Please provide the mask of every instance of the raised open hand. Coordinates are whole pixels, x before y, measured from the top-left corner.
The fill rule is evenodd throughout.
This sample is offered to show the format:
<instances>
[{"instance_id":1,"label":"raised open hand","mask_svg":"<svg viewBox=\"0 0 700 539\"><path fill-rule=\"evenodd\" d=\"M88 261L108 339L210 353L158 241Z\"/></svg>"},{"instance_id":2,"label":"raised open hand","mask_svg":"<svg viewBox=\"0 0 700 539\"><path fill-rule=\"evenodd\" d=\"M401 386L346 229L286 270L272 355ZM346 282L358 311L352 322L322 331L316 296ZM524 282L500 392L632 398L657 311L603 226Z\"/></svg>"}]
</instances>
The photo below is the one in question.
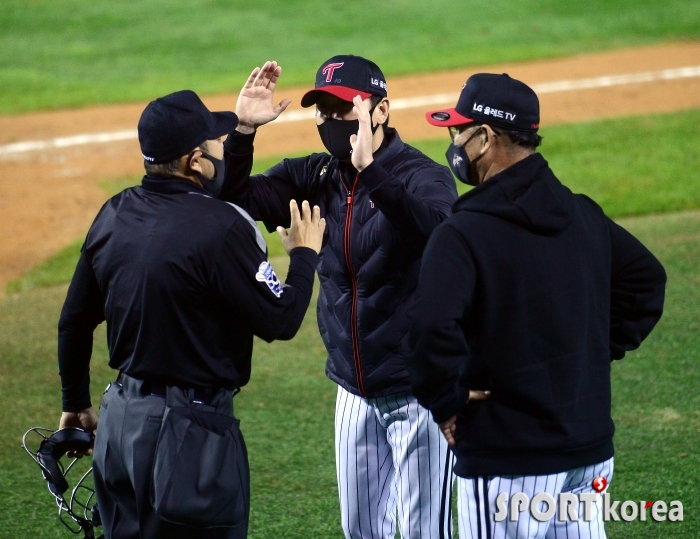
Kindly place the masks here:
<instances>
[{"instance_id":1,"label":"raised open hand","mask_svg":"<svg viewBox=\"0 0 700 539\"><path fill-rule=\"evenodd\" d=\"M256 128L276 119L287 107L291 103L291 99L284 99L277 106L273 105L274 90L279 79L282 69L275 61L267 61L261 68L255 67L242 89L239 95L235 111L239 119L238 131L245 133L250 133Z\"/></svg>"},{"instance_id":2,"label":"raised open hand","mask_svg":"<svg viewBox=\"0 0 700 539\"><path fill-rule=\"evenodd\" d=\"M359 124L359 129L357 134L350 137L350 142L353 150L351 158L353 166L360 172L372 163L373 159L373 150L372 145L373 137L371 120L368 108L362 98L358 95L353 99L354 109L358 116Z\"/></svg>"},{"instance_id":3,"label":"raised open hand","mask_svg":"<svg viewBox=\"0 0 700 539\"><path fill-rule=\"evenodd\" d=\"M295 199L291 199L290 203L291 224L288 232L283 226L277 226L277 231L282 239L283 246L288 254L296 247L308 247L319 253L322 247L323 235L325 228L325 219L320 217L320 209L318 205L311 208L309 202L304 199L300 209Z\"/></svg>"}]
</instances>

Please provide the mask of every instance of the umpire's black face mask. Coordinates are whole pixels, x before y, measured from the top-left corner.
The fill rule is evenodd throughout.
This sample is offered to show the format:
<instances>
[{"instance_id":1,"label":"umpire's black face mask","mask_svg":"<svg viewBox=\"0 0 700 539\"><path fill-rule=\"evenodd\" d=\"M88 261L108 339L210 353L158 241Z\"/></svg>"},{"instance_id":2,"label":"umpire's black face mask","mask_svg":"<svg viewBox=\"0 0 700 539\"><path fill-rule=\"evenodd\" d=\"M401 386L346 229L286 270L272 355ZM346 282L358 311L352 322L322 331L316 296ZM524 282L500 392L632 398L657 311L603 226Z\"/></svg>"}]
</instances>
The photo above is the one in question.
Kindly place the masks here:
<instances>
[{"instance_id":1,"label":"umpire's black face mask","mask_svg":"<svg viewBox=\"0 0 700 539\"><path fill-rule=\"evenodd\" d=\"M205 158L209 160L214 165L215 173L212 178L207 178L201 174L197 174L198 177L203 186L216 198L219 194L223 186L225 178L225 163L224 159L219 159L215 158L206 152L200 150Z\"/></svg>"},{"instance_id":2,"label":"umpire's black face mask","mask_svg":"<svg viewBox=\"0 0 700 539\"><path fill-rule=\"evenodd\" d=\"M225 160L216 158L209 153L201 149L193 151L190 155L190 160L196 152L202 153L201 157L211 162L214 167L214 175L210 178L197 171L193 171L194 174L199 180L202 185L212 196L217 197L222 190L225 178Z\"/></svg>"}]
</instances>

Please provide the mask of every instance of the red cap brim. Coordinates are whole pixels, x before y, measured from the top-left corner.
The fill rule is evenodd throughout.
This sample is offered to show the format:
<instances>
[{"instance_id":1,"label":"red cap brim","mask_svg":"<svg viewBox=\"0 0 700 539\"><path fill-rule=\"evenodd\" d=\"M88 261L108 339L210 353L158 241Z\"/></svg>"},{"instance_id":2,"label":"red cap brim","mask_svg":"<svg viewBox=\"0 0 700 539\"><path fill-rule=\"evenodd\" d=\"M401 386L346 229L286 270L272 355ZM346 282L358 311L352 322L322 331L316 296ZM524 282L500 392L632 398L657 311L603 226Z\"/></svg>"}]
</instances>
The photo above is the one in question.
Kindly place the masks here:
<instances>
[{"instance_id":1,"label":"red cap brim","mask_svg":"<svg viewBox=\"0 0 700 539\"><path fill-rule=\"evenodd\" d=\"M335 96L344 101L351 102L355 96L360 95L363 100L369 98L373 94L342 86L338 86L330 85L308 91L302 98L301 103L301 107L309 107L315 104L317 100L319 92L324 92Z\"/></svg>"},{"instance_id":2,"label":"red cap brim","mask_svg":"<svg viewBox=\"0 0 700 539\"><path fill-rule=\"evenodd\" d=\"M434 111L430 111L425 114L426 121L432 125L440 127L448 127L473 123L475 120L466 117L460 114L453 108L449 109L445 109Z\"/></svg>"}]
</instances>

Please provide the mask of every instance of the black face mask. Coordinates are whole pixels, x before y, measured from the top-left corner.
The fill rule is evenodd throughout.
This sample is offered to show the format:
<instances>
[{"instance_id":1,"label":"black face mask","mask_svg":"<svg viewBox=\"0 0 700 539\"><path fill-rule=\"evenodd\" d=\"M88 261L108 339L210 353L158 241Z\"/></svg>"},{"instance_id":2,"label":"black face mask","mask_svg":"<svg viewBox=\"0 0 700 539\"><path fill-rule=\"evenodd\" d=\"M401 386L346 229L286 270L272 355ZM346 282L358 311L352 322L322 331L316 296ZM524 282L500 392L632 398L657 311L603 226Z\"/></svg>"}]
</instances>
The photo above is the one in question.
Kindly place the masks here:
<instances>
[{"instance_id":1,"label":"black face mask","mask_svg":"<svg viewBox=\"0 0 700 539\"><path fill-rule=\"evenodd\" d=\"M329 153L340 160L344 161L350 159L352 152L352 147L350 143L350 136L359 132L359 120L339 120L331 118L327 118L323 123L317 126L320 137L324 145ZM371 130L373 135L378 128L379 124L372 126ZM375 105L369 112L371 118L376 107Z\"/></svg>"},{"instance_id":2,"label":"black face mask","mask_svg":"<svg viewBox=\"0 0 700 539\"><path fill-rule=\"evenodd\" d=\"M457 146L453 143L450 144L445 155L451 170L458 180L468 185L477 186L479 183L478 176L472 169L473 164L469 158L465 148L466 145L472 137L470 137L463 145Z\"/></svg>"},{"instance_id":3,"label":"black face mask","mask_svg":"<svg viewBox=\"0 0 700 539\"><path fill-rule=\"evenodd\" d=\"M219 194L223 186L225 178L225 163L224 159L219 159L215 158L203 150L199 150L205 158L209 160L214 166L215 170L215 174L213 178L207 178L200 173L196 174L205 189L211 193L216 198Z\"/></svg>"}]
</instances>

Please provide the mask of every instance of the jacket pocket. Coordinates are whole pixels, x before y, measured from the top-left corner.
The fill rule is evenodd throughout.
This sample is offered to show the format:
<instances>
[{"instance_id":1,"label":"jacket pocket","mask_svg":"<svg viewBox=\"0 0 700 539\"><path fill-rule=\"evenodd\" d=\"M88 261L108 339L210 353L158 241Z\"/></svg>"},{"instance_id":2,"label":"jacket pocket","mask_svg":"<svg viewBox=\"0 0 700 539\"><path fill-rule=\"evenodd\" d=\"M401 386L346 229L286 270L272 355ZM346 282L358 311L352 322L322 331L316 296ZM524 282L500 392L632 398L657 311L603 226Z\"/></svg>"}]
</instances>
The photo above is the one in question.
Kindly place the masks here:
<instances>
[{"instance_id":1,"label":"jacket pocket","mask_svg":"<svg viewBox=\"0 0 700 539\"><path fill-rule=\"evenodd\" d=\"M156 448L151 497L152 504L158 516L165 521L201 528L232 527L247 527L249 508L249 475L246 449L239 428L239 421L228 415L202 411L185 407L166 407Z\"/></svg>"}]
</instances>

